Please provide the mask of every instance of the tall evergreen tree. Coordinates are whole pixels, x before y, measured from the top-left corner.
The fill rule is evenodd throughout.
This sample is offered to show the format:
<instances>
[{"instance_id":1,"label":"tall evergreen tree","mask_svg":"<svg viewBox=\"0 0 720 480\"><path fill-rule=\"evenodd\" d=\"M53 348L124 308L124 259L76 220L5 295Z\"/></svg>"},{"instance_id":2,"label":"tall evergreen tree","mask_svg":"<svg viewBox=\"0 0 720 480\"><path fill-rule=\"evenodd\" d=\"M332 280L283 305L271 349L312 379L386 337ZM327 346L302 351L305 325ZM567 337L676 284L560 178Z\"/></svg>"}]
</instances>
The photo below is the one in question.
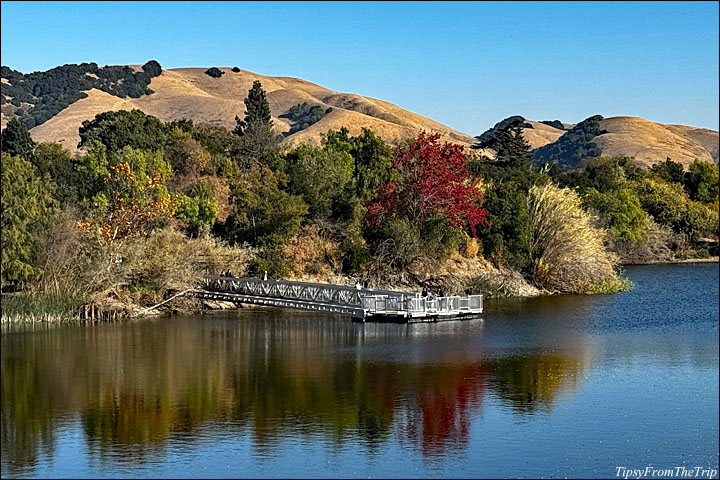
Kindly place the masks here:
<instances>
[{"instance_id":1,"label":"tall evergreen tree","mask_svg":"<svg viewBox=\"0 0 720 480\"><path fill-rule=\"evenodd\" d=\"M496 151L496 158L492 159L482 156L467 166L473 174L482 178L490 186L485 195L484 206L488 212L489 227L481 226L479 231L485 255L498 261L507 261L513 267L523 269L527 267L529 259L530 237L529 222L527 210L527 193L532 184L545 182L545 178L532 169L530 149L519 128L511 127L498 132L490 144L484 145Z\"/></svg>"},{"instance_id":2,"label":"tall evergreen tree","mask_svg":"<svg viewBox=\"0 0 720 480\"><path fill-rule=\"evenodd\" d=\"M514 128L500 131L493 146L497 153L496 160L504 163L510 167L529 168L531 165L530 158L531 160L530 146L522 134L522 131L518 128Z\"/></svg>"},{"instance_id":3,"label":"tall evergreen tree","mask_svg":"<svg viewBox=\"0 0 720 480\"><path fill-rule=\"evenodd\" d=\"M243 120L236 116L237 126L233 132L241 136L256 130L266 129L271 130L273 126L269 104L266 97L266 93L263 89L259 80L254 80L252 88L248 91L248 95L244 101L246 108L246 112Z\"/></svg>"},{"instance_id":4,"label":"tall evergreen tree","mask_svg":"<svg viewBox=\"0 0 720 480\"><path fill-rule=\"evenodd\" d=\"M13 156L20 156L27 160L29 160L34 148L35 144L31 137L27 128L24 124L17 119L13 119L8 122L6 127L1 134L1 145L2 151Z\"/></svg>"},{"instance_id":5,"label":"tall evergreen tree","mask_svg":"<svg viewBox=\"0 0 720 480\"><path fill-rule=\"evenodd\" d=\"M40 272L35 264L36 244L36 234L44 229L51 214L56 206L53 196L55 187L47 175L40 177L35 168L30 162L18 156L11 156L3 150L1 159L2 165L2 202L2 241L1 280L2 286L23 283L36 277Z\"/></svg>"},{"instance_id":6,"label":"tall evergreen tree","mask_svg":"<svg viewBox=\"0 0 720 480\"><path fill-rule=\"evenodd\" d=\"M252 162L258 161L267 165L274 166L277 162L279 142L278 136L273 131L273 122L271 118L270 107L260 81L255 80L244 102L247 109L243 120L236 116L237 125L233 132L242 138L238 150L235 154L244 160Z\"/></svg>"}]
</instances>

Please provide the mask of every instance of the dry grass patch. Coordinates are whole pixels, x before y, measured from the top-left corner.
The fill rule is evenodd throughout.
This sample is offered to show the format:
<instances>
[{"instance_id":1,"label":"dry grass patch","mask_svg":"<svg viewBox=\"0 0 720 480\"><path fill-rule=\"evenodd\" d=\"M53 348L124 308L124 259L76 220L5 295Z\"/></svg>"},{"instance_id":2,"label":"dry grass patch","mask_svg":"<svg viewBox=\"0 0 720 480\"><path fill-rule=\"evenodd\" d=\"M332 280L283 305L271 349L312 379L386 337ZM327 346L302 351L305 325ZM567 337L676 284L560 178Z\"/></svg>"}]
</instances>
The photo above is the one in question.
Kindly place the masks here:
<instances>
[{"instance_id":1,"label":"dry grass patch","mask_svg":"<svg viewBox=\"0 0 720 480\"><path fill-rule=\"evenodd\" d=\"M627 288L627 284L618 277L615 268L618 258L604 247L605 232L592 225L592 216L581 208L581 199L574 191L551 184L541 186L534 186L530 189L528 197L528 206L531 234L531 248L530 255L533 262L533 281L539 287L554 293L598 293Z\"/></svg>"},{"instance_id":2,"label":"dry grass patch","mask_svg":"<svg viewBox=\"0 0 720 480\"><path fill-rule=\"evenodd\" d=\"M285 257L293 276L299 278L321 280L331 278L340 272L342 264L340 246L337 242L327 239L320 235L319 226L314 224L304 227L301 233L292 238L288 245L284 249Z\"/></svg>"}]
</instances>

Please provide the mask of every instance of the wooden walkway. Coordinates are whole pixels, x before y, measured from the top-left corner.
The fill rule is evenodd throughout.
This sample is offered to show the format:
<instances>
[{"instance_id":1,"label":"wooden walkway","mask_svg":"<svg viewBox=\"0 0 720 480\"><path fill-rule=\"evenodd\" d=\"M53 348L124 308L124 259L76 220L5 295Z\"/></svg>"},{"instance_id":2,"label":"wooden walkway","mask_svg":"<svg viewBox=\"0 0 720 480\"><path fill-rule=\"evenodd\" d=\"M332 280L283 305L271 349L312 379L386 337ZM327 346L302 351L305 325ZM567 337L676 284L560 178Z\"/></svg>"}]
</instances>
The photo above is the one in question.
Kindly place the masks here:
<instances>
[{"instance_id":1,"label":"wooden walkway","mask_svg":"<svg viewBox=\"0 0 720 480\"><path fill-rule=\"evenodd\" d=\"M349 315L356 319L365 321L425 322L478 316L483 310L483 295L473 295L465 297L449 296L431 298L423 297L417 293L349 287L338 285L270 279L264 280L254 277L239 277L209 276L204 279L203 287L192 292L197 297L208 299L260 305L337 313Z\"/></svg>"}]
</instances>

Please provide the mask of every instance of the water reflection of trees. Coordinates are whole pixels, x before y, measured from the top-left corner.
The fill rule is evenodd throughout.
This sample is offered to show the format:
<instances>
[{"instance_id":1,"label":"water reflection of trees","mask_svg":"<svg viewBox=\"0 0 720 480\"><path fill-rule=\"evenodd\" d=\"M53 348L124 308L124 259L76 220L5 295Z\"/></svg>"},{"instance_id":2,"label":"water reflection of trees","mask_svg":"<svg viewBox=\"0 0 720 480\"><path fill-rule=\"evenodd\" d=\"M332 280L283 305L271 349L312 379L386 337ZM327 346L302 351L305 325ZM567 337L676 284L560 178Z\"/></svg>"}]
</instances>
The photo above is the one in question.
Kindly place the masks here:
<instances>
[{"instance_id":1,"label":"water reflection of trees","mask_svg":"<svg viewBox=\"0 0 720 480\"><path fill-rule=\"evenodd\" d=\"M519 356L500 359L489 364L489 368L493 390L502 398L508 401L512 408L520 413L527 414L533 413L539 410L550 411L556 402L556 396L561 393L569 387L578 385L580 381L579 375L583 369L583 362L581 358L551 354L539 356Z\"/></svg>"},{"instance_id":2,"label":"water reflection of trees","mask_svg":"<svg viewBox=\"0 0 720 480\"><path fill-rule=\"evenodd\" d=\"M392 436L429 457L463 449L467 444L472 415L479 410L488 387L520 413L551 408L557 396L582 367L582 361L567 351L486 361L470 348L454 348L444 329L433 342L433 353L423 357L427 344L417 344L416 351L398 358L394 352L409 345L420 331L432 338L433 329L419 330L397 325L371 328L346 322L283 317L279 319L229 320L207 318L61 328L48 331L6 334L2 336L2 466L11 473L31 467L41 454L51 452L56 442L56 431L70 418L79 416L91 454L142 463L149 456L162 454L169 439L186 434L187 441L193 441L193 432L211 430L214 435L251 435L256 450L270 452L285 438L298 435L321 436L340 445L348 439L359 440L370 449L378 449Z\"/></svg>"}]
</instances>

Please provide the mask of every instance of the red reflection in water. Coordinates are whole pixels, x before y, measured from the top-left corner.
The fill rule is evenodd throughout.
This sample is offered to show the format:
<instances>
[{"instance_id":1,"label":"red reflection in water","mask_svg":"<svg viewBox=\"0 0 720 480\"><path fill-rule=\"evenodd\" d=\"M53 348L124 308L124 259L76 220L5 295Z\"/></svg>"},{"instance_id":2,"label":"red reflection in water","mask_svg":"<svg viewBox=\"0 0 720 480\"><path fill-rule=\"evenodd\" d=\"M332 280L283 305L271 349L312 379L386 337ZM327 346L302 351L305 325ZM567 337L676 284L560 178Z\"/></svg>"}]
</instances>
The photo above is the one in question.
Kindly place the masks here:
<instances>
[{"instance_id":1,"label":"red reflection in water","mask_svg":"<svg viewBox=\"0 0 720 480\"><path fill-rule=\"evenodd\" d=\"M400 443L408 442L420 450L423 456L431 457L443 455L447 450L462 450L468 445L470 421L473 411L477 411L481 408L487 374L482 365L471 365L459 368L454 366L451 370L444 371L445 375L425 383L424 387L417 395L417 406L408 406L407 411L398 417L398 433Z\"/></svg>"}]
</instances>

